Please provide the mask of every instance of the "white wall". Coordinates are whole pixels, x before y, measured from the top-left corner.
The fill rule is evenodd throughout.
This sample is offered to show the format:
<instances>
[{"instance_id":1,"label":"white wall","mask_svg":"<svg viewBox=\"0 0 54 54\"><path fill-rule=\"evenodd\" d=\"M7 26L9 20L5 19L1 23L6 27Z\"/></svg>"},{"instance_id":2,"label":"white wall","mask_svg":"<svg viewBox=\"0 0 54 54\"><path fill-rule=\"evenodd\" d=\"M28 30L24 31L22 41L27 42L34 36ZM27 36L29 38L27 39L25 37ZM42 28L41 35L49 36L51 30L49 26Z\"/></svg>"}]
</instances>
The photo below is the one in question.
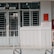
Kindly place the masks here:
<instances>
[{"instance_id":1,"label":"white wall","mask_svg":"<svg viewBox=\"0 0 54 54\"><path fill-rule=\"evenodd\" d=\"M21 47L24 48L37 48L35 49L39 48L38 49L51 47L51 2L47 1L42 1L40 5L41 6L40 9L40 25L38 26L30 27L32 26L25 27L21 27L20 30L20 35ZM8 44L12 45L13 43L13 41L11 40L15 39L14 42L16 45L18 44L17 39L17 37L15 38L16 37L10 39L10 43L8 43L9 41L7 38L7 43L5 38L1 39L0 40L0 45L10 45ZM43 19L43 14L44 14L47 13L49 14L49 21L48 22L44 22ZM2 42L1 43L1 41L2 41ZM6 43L5 44L5 42L6 42Z\"/></svg>"},{"instance_id":2,"label":"white wall","mask_svg":"<svg viewBox=\"0 0 54 54\"><path fill-rule=\"evenodd\" d=\"M39 48L37 49L45 48L43 49L47 48L51 48L51 2L47 1L49 2L46 1L45 2L41 2L40 16L41 21L39 26L33 27L31 27L27 26L29 27L24 27L20 28L20 33L21 47L24 48L37 48L35 49ZM49 14L49 21L48 22L44 22L43 19L43 14L44 14L47 13Z\"/></svg>"},{"instance_id":3,"label":"white wall","mask_svg":"<svg viewBox=\"0 0 54 54\"><path fill-rule=\"evenodd\" d=\"M22 54L44 54L45 52L45 50L36 50L38 47L38 49L45 48L43 49L50 47L51 47L51 2L41 2L41 8L40 12L41 10L40 14L41 22L40 26L32 27L24 27L20 28L20 36L21 46L23 49L22 50ZM6 49L2 50L1 48L0 53L1 54L13 54L13 51L9 49L10 50L4 50ZM48 13L49 15L49 22L44 22L43 19L43 15L44 13ZM26 49L29 48L30 48L30 49ZM31 49L31 48L32 48L33 49Z\"/></svg>"},{"instance_id":4,"label":"white wall","mask_svg":"<svg viewBox=\"0 0 54 54\"><path fill-rule=\"evenodd\" d=\"M20 33L21 45L23 48L40 48L41 46L41 27L39 26L35 27L23 27L20 29Z\"/></svg>"},{"instance_id":5,"label":"white wall","mask_svg":"<svg viewBox=\"0 0 54 54\"><path fill-rule=\"evenodd\" d=\"M51 2L47 1L49 2L46 1L45 2L41 2L41 11L40 9L41 13L41 17L40 15L41 19L41 38L42 36L41 40L42 46L44 48L45 45L45 48L51 47L51 43L52 45L51 40ZM49 16L49 21L48 22L44 22L43 19L43 14L48 14Z\"/></svg>"},{"instance_id":6,"label":"white wall","mask_svg":"<svg viewBox=\"0 0 54 54\"><path fill-rule=\"evenodd\" d=\"M41 5L40 9L41 7L40 14L41 20L43 23L43 14L48 13L49 15L49 21L51 21L51 2L49 1L43 1L42 0Z\"/></svg>"}]
</instances>

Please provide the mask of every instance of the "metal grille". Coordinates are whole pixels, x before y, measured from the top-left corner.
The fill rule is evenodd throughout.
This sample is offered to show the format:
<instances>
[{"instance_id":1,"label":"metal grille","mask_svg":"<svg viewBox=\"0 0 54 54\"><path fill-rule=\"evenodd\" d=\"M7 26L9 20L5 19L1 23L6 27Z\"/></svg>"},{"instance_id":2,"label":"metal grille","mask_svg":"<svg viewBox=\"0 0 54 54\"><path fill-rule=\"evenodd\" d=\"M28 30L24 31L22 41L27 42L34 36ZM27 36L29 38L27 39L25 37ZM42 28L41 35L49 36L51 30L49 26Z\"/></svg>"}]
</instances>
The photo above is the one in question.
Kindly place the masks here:
<instances>
[{"instance_id":1,"label":"metal grille","mask_svg":"<svg viewBox=\"0 0 54 54\"><path fill-rule=\"evenodd\" d=\"M39 11L33 11L33 26L39 25Z\"/></svg>"},{"instance_id":2,"label":"metal grille","mask_svg":"<svg viewBox=\"0 0 54 54\"><path fill-rule=\"evenodd\" d=\"M23 14L24 26L29 26L29 12L27 11L26 10Z\"/></svg>"},{"instance_id":3,"label":"metal grille","mask_svg":"<svg viewBox=\"0 0 54 54\"><path fill-rule=\"evenodd\" d=\"M5 13L1 12L3 13L0 13L0 36L6 36L6 22Z\"/></svg>"},{"instance_id":4,"label":"metal grille","mask_svg":"<svg viewBox=\"0 0 54 54\"><path fill-rule=\"evenodd\" d=\"M20 24L21 22L21 27L24 26L38 26L39 24L39 11L23 11L19 14L21 14L21 19ZM22 14L22 12L23 12L23 13Z\"/></svg>"},{"instance_id":5,"label":"metal grille","mask_svg":"<svg viewBox=\"0 0 54 54\"><path fill-rule=\"evenodd\" d=\"M13 14L16 14L14 12L10 12L9 17L9 36L18 36L18 17L14 17Z\"/></svg>"}]
</instances>

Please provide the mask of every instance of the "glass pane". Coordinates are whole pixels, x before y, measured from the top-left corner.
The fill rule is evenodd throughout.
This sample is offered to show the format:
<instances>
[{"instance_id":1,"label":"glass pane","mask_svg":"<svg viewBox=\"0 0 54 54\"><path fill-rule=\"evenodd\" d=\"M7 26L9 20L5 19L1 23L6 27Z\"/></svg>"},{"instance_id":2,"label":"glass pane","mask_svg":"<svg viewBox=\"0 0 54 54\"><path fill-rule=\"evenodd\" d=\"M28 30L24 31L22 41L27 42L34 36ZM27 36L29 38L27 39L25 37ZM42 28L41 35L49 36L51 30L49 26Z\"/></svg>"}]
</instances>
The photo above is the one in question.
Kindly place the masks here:
<instances>
[{"instance_id":1,"label":"glass pane","mask_svg":"<svg viewBox=\"0 0 54 54\"><path fill-rule=\"evenodd\" d=\"M14 12L10 12L9 15L9 36L18 36L18 13Z\"/></svg>"},{"instance_id":2,"label":"glass pane","mask_svg":"<svg viewBox=\"0 0 54 54\"><path fill-rule=\"evenodd\" d=\"M20 3L20 8L23 9L40 9L40 2L31 2L33 3L29 2L31 3L25 2L27 3Z\"/></svg>"},{"instance_id":3,"label":"glass pane","mask_svg":"<svg viewBox=\"0 0 54 54\"><path fill-rule=\"evenodd\" d=\"M19 4L17 3L8 3L10 8L11 10L11 8L14 9L14 8L17 9L19 8Z\"/></svg>"},{"instance_id":4,"label":"glass pane","mask_svg":"<svg viewBox=\"0 0 54 54\"><path fill-rule=\"evenodd\" d=\"M32 2L34 3L29 3L30 8L33 9L40 9L40 3Z\"/></svg>"},{"instance_id":5,"label":"glass pane","mask_svg":"<svg viewBox=\"0 0 54 54\"><path fill-rule=\"evenodd\" d=\"M19 4L17 3L0 3L0 9L18 9L19 8Z\"/></svg>"},{"instance_id":6,"label":"glass pane","mask_svg":"<svg viewBox=\"0 0 54 54\"><path fill-rule=\"evenodd\" d=\"M25 4L27 3L20 3L20 8L23 9L29 9L27 5Z\"/></svg>"},{"instance_id":7,"label":"glass pane","mask_svg":"<svg viewBox=\"0 0 54 54\"><path fill-rule=\"evenodd\" d=\"M0 3L0 7L5 7L6 4L4 3Z\"/></svg>"}]
</instances>

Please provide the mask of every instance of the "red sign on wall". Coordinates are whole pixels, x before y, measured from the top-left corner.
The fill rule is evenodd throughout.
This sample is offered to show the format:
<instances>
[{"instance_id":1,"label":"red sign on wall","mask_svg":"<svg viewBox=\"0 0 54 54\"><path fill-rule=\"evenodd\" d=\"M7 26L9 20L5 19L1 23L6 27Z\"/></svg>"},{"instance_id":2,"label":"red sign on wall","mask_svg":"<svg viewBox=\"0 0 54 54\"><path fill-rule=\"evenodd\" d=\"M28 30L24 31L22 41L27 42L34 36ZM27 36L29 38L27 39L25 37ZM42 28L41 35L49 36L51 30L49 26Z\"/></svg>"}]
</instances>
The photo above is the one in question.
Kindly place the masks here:
<instances>
[{"instance_id":1,"label":"red sign on wall","mask_svg":"<svg viewBox=\"0 0 54 54\"><path fill-rule=\"evenodd\" d=\"M44 21L48 21L48 14L44 14Z\"/></svg>"}]
</instances>

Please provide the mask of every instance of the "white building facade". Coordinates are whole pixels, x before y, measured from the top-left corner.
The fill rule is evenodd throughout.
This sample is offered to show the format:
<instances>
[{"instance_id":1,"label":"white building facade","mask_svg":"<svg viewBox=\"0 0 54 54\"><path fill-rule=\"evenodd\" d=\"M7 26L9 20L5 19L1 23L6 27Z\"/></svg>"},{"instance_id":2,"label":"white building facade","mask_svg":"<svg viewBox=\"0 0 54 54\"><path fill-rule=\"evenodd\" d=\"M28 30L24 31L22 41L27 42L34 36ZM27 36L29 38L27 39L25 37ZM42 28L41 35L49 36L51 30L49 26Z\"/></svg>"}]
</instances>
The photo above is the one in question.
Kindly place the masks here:
<instances>
[{"instance_id":1,"label":"white building facade","mask_svg":"<svg viewBox=\"0 0 54 54\"><path fill-rule=\"evenodd\" d=\"M3 54L20 54L20 53L23 54L27 53L28 54L36 54L38 49L39 51L40 49L40 53L38 54L42 54L41 49L44 50L53 48L52 47L52 42L54 41L53 38L53 34L54 30L52 30L52 19L54 19L54 5L52 4L54 4L53 0L49 1L49 0L48 1L46 0L42 1L38 0L0 0L0 53ZM16 50L17 52L15 52ZM18 51L19 53L17 53ZM48 16L45 16L46 15Z\"/></svg>"}]
</instances>

